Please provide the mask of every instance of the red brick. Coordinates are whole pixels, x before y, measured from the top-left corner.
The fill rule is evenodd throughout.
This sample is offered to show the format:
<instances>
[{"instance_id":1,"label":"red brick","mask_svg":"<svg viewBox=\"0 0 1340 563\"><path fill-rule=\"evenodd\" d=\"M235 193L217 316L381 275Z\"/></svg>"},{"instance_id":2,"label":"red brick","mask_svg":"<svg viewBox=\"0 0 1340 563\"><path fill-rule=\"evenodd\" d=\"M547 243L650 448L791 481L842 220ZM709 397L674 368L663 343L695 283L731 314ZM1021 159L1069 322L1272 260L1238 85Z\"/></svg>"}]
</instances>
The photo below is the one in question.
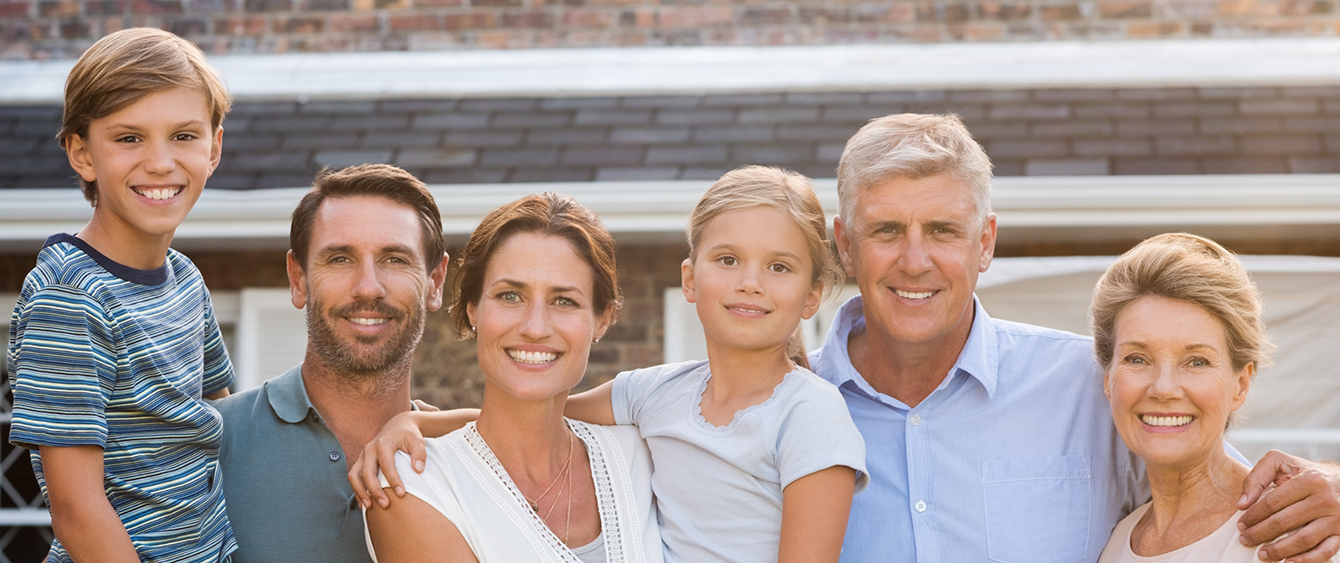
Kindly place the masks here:
<instances>
[{"instance_id":1,"label":"red brick","mask_svg":"<svg viewBox=\"0 0 1340 563\"><path fill-rule=\"evenodd\" d=\"M54 18L75 16L79 14L79 3L73 0L58 0L54 1L44 1L37 4L39 17Z\"/></svg>"},{"instance_id":2,"label":"red brick","mask_svg":"<svg viewBox=\"0 0 1340 563\"><path fill-rule=\"evenodd\" d=\"M379 28L379 19L377 15L373 14L332 14L327 21L328 30L335 32L376 32Z\"/></svg>"},{"instance_id":3,"label":"red brick","mask_svg":"<svg viewBox=\"0 0 1340 563\"><path fill-rule=\"evenodd\" d=\"M1064 21L1077 20L1081 18L1081 14L1077 5L1071 4L1069 5L1059 5L1043 6L1039 8L1039 15L1043 21Z\"/></svg>"},{"instance_id":4,"label":"red brick","mask_svg":"<svg viewBox=\"0 0 1340 563\"><path fill-rule=\"evenodd\" d=\"M600 27L602 28L612 26L615 20L613 11L607 10L581 9L565 10L562 15L562 23L564 26L583 27Z\"/></svg>"},{"instance_id":5,"label":"red brick","mask_svg":"<svg viewBox=\"0 0 1340 563\"><path fill-rule=\"evenodd\" d=\"M984 19L991 19L1005 21L1012 21L1027 20L1033 11L1030 5L1022 3L984 2L977 6L977 17Z\"/></svg>"},{"instance_id":6,"label":"red brick","mask_svg":"<svg viewBox=\"0 0 1340 563\"><path fill-rule=\"evenodd\" d=\"M1129 37L1142 39L1147 38L1160 38L1182 36L1186 35L1186 26L1181 22L1136 22L1128 25L1128 33Z\"/></svg>"},{"instance_id":7,"label":"red brick","mask_svg":"<svg viewBox=\"0 0 1340 563\"><path fill-rule=\"evenodd\" d=\"M262 16L235 16L224 18L216 19L214 25L215 33L236 36L254 36L263 34L267 28L267 19Z\"/></svg>"},{"instance_id":8,"label":"red brick","mask_svg":"<svg viewBox=\"0 0 1340 563\"><path fill-rule=\"evenodd\" d=\"M204 36L209 33L208 24L206 20L199 18L185 18L167 22L165 29L181 37L189 37L194 38Z\"/></svg>"},{"instance_id":9,"label":"red brick","mask_svg":"<svg viewBox=\"0 0 1340 563\"><path fill-rule=\"evenodd\" d=\"M446 15L445 17L444 28L451 30L477 29L487 29L492 28L495 24L495 18L492 13L484 12L475 12L477 13Z\"/></svg>"},{"instance_id":10,"label":"red brick","mask_svg":"<svg viewBox=\"0 0 1340 563\"><path fill-rule=\"evenodd\" d=\"M688 6L664 9L659 15L659 23L666 27L701 27L731 23L735 11L730 7L710 5L702 6Z\"/></svg>"},{"instance_id":11,"label":"red brick","mask_svg":"<svg viewBox=\"0 0 1340 563\"><path fill-rule=\"evenodd\" d=\"M135 0L132 5L132 13L137 14L173 14L182 13L182 8L181 3L174 0Z\"/></svg>"},{"instance_id":12,"label":"red brick","mask_svg":"<svg viewBox=\"0 0 1340 563\"><path fill-rule=\"evenodd\" d=\"M414 7L419 8L452 7L457 7L465 5L465 0L412 0Z\"/></svg>"},{"instance_id":13,"label":"red brick","mask_svg":"<svg viewBox=\"0 0 1340 563\"><path fill-rule=\"evenodd\" d=\"M1149 2L1114 1L1112 2L1100 2L1098 5L1098 14L1101 18L1108 19L1129 19L1148 18L1152 16L1152 8Z\"/></svg>"},{"instance_id":14,"label":"red brick","mask_svg":"<svg viewBox=\"0 0 1340 563\"><path fill-rule=\"evenodd\" d=\"M325 27L325 20L315 17L287 17L275 20L273 24L273 31L276 33L287 33L310 34L319 33L323 31Z\"/></svg>"},{"instance_id":15,"label":"red brick","mask_svg":"<svg viewBox=\"0 0 1340 563\"><path fill-rule=\"evenodd\" d=\"M739 15L738 22L739 25L776 25L788 23L792 20L793 16L792 11L788 8L760 7L762 8L747 8Z\"/></svg>"},{"instance_id":16,"label":"red brick","mask_svg":"<svg viewBox=\"0 0 1340 563\"><path fill-rule=\"evenodd\" d=\"M1218 13L1221 15L1230 15L1241 16L1254 15L1258 16L1267 15L1273 15L1277 14L1278 10L1277 2L1273 0L1266 0L1262 1L1254 0L1221 0L1218 4Z\"/></svg>"},{"instance_id":17,"label":"red brick","mask_svg":"<svg viewBox=\"0 0 1340 563\"><path fill-rule=\"evenodd\" d=\"M29 8L31 4L27 2L0 2L0 18L20 18L29 16Z\"/></svg>"},{"instance_id":18,"label":"red brick","mask_svg":"<svg viewBox=\"0 0 1340 563\"><path fill-rule=\"evenodd\" d=\"M444 24L442 18L431 14L421 14L417 15L394 15L389 18L389 26L391 31L412 31L444 29Z\"/></svg>"},{"instance_id":19,"label":"red brick","mask_svg":"<svg viewBox=\"0 0 1340 563\"><path fill-rule=\"evenodd\" d=\"M501 22L504 27L511 28L552 28L554 25L554 18L553 14L547 11L537 10L529 11L504 13Z\"/></svg>"},{"instance_id":20,"label":"red brick","mask_svg":"<svg viewBox=\"0 0 1340 563\"><path fill-rule=\"evenodd\" d=\"M970 41L990 41L1003 39L1006 33L1006 28L1003 24L983 22L981 23L971 23L963 27L963 33L961 36Z\"/></svg>"},{"instance_id":21,"label":"red brick","mask_svg":"<svg viewBox=\"0 0 1340 563\"><path fill-rule=\"evenodd\" d=\"M90 29L88 23L82 20L71 20L59 23L59 34L62 39L86 39L90 37Z\"/></svg>"}]
</instances>

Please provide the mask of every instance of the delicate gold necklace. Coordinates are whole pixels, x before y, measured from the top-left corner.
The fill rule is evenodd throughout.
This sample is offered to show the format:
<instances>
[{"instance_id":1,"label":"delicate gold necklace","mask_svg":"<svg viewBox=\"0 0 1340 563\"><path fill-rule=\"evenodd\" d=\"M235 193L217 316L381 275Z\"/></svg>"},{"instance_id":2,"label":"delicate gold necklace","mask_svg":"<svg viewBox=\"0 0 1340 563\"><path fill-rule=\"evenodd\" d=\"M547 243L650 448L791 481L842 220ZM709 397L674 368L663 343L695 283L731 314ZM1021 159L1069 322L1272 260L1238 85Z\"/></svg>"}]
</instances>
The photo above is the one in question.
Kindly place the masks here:
<instances>
[{"instance_id":1,"label":"delicate gold necklace","mask_svg":"<svg viewBox=\"0 0 1340 563\"><path fill-rule=\"evenodd\" d=\"M564 475L566 473L570 473L569 469L571 464L573 445L571 432L568 432L569 439L568 458L563 467L550 484L541 494L533 500L523 494L524 497L534 512L538 514L540 501L547 495ZM550 508L550 515L557 502L554 502ZM548 514L543 518L547 520ZM559 494L562 494L560 488Z\"/></svg>"},{"instance_id":2,"label":"delicate gold necklace","mask_svg":"<svg viewBox=\"0 0 1340 563\"><path fill-rule=\"evenodd\" d=\"M568 544L570 528L573 492L571 480L572 478L572 473L570 469L568 470L567 485L568 494L567 513L563 542L566 546ZM572 447L572 439L570 434L569 461L570 463Z\"/></svg>"}]
</instances>

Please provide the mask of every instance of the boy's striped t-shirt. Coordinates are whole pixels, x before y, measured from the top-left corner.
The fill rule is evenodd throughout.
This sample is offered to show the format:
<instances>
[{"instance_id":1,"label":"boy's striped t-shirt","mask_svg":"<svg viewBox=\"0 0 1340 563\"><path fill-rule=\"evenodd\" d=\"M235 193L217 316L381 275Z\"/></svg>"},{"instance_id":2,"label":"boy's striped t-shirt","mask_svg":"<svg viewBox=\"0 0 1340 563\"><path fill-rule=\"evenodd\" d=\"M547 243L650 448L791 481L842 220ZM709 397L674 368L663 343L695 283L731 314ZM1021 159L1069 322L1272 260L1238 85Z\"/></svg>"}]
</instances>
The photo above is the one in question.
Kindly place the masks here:
<instances>
[{"instance_id":1,"label":"boy's striped t-shirt","mask_svg":"<svg viewBox=\"0 0 1340 563\"><path fill-rule=\"evenodd\" d=\"M225 389L232 381L232 371L200 272L186 257L170 249L163 268L141 271L118 264L72 235L57 235L48 239L23 287L11 323L9 356L14 403L10 440L14 445L31 449L33 466L45 499L48 491L38 447L97 446L103 448L105 491L144 562L211 562L223 559L237 547L225 511L217 459L223 424L219 413L201 397ZM58 539L52 546L48 561L71 561Z\"/></svg>"}]
</instances>

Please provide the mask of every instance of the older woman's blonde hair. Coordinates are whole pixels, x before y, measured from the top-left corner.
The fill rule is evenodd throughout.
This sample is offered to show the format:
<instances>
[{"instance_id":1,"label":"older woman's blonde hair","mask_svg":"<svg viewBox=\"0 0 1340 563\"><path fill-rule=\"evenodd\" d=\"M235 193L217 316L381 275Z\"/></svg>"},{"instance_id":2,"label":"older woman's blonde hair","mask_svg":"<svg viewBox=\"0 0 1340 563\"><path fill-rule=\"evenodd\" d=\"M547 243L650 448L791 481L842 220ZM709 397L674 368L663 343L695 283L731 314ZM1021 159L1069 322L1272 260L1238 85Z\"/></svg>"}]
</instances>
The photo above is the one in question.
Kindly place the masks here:
<instances>
[{"instance_id":1,"label":"older woman's blonde hair","mask_svg":"<svg viewBox=\"0 0 1340 563\"><path fill-rule=\"evenodd\" d=\"M1105 371L1109 369L1115 352L1115 326L1117 318L1124 308L1141 297L1154 296L1190 302L1203 308L1223 324L1233 370L1238 371L1253 363L1258 368L1268 365L1275 346L1269 341L1262 318L1262 303L1258 288L1237 256L1212 240L1185 233L1171 233L1156 236L1142 242L1121 256L1107 271L1096 286L1090 311L1096 358Z\"/></svg>"}]
</instances>

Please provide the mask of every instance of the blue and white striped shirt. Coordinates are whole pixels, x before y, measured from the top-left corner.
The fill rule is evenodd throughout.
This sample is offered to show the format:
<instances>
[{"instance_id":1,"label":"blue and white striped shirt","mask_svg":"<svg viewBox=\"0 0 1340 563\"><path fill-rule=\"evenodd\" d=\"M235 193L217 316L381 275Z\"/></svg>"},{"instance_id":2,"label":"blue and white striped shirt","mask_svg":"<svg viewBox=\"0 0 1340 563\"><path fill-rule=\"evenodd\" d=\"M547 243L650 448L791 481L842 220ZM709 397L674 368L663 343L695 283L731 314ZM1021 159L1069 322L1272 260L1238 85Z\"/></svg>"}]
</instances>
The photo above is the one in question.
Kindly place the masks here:
<instances>
[{"instance_id":1,"label":"blue and white striped shirt","mask_svg":"<svg viewBox=\"0 0 1340 563\"><path fill-rule=\"evenodd\" d=\"M231 383L232 371L204 283L196 267L182 254L169 250L164 266L154 270L138 270L116 263L72 235L49 237L22 289L11 323L9 356L14 403L10 442L32 450L32 463L45 499L47 492L38 446L98 446L104 449L105 493L120 517L143 562L220 562L237 547L226 515L218 466L218 450L222 434L221 415L201 397L224 389ZM59 540L53 544L47 561L71 562Z\"/></svg>"}]
</instances>

